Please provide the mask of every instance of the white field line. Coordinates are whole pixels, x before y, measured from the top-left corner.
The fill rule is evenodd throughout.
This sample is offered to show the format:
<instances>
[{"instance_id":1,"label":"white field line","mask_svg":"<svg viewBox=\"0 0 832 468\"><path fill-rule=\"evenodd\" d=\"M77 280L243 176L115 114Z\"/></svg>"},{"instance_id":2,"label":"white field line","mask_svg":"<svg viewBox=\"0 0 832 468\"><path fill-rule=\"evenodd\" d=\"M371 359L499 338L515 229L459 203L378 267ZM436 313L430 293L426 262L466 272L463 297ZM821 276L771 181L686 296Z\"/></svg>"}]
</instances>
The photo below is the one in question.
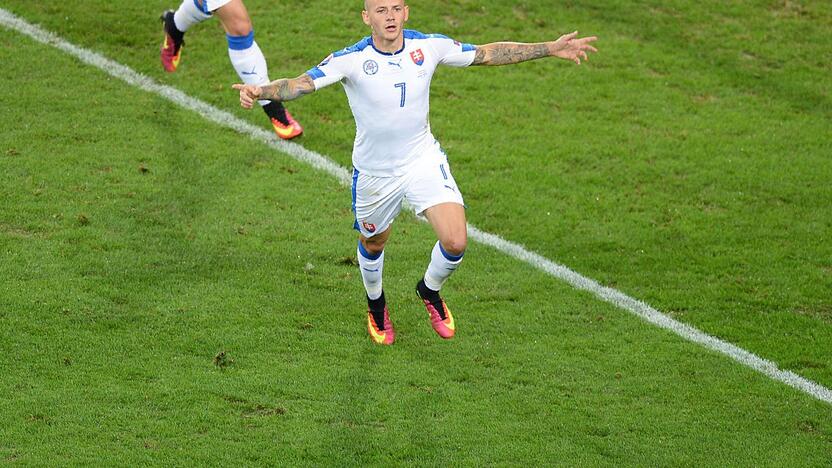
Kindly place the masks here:
<instances>
[{"instance_id":1,"label":"white field line","mask_svg":"<svg viewBox=\"0 0 832 468\"><path fill-rule=\"evenodd\" d=\"M727 356L741 364L803 392L819 400L832 404L832 390L791 372L779 369L776 364L743 349L702 332L695 328L675 320L650 306L619 291L602 285L540 255L529 251L520 245L483 231L469 224L469 237L532 266L581 290L588 291L603 300L635 315L654 325L672 332L685 339ZM0 7L0 24L9 29L15 30L39 42L52 46L133 86L158 95L184 108L195 111L206 119L244 134L300 161L304 162L333 176L344 185L351 185L350 172L324 156L306 149L298 144L280 140L271 132L252 125L230 114L169 86L163 85L97 53L74 45L49 32L14 15Z\"/></svg>"}]
</instances>

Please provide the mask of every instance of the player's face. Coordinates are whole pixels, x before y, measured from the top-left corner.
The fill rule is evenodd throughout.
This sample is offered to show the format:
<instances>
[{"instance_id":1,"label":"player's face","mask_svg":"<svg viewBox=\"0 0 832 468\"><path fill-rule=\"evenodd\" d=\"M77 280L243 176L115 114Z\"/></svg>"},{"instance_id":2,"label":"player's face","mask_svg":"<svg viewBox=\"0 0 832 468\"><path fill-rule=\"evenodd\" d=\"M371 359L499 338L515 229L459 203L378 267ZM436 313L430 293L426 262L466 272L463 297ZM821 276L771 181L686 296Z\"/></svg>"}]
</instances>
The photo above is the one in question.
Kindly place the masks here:
<instances>
[{"instance_id":1,"label":"player's face","mask_svg":"<svg viewBox=\"0 0 832 468\"><path fill-rule=\"evenodd\" d=\"M404 0L365 0L365 9L362 13L365 24L371 27L373 36L390 42L395 41L402 35L403 27L408 18L409 10Z\"/></svg>"}]
</instances>

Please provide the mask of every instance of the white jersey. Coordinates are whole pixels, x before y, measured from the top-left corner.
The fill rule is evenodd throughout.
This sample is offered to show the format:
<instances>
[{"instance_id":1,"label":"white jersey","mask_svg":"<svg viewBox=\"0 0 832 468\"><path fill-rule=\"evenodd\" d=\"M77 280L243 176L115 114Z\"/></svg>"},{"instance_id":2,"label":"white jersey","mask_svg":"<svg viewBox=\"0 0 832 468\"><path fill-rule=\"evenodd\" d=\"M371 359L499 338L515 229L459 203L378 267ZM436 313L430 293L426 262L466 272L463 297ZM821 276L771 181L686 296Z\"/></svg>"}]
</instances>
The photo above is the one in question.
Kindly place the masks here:
<instances>
[{"instance_id":1,"label":"white jersey","mask_svg":"<svg viewBox=\"0 0 832 468\"><path fill-rule=\"evenodd\" d=\"M402 176L408 166L436 143L428 121L430 85L436 67L441 64L463 68L471 64L475 55L475 47L437 34L426 35L412 30L404 30L404 43L402 49L394 53L381 52L374 47L371 37L366 37L354 45L333 53L320 64L307 72L318 89L340 81L344 87L357 125L353 153L353 165L359 172L378 177Z\"/></svg>"}]
</instances>

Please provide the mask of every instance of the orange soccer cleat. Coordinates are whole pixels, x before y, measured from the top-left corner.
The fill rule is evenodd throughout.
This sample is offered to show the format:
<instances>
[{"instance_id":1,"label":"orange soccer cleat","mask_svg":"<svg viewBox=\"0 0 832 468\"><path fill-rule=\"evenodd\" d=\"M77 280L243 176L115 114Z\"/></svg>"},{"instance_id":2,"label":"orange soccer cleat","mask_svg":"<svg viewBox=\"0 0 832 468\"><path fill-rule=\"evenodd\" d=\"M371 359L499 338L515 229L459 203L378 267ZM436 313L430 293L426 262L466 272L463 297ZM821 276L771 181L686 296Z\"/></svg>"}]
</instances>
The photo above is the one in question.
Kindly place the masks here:
<instances>
[{"instance_id":1,"label":"orange soccer cleat","mask_svg":"<svg viewBox=\"0 0 832 468\"><path fill-rule=\"evenodd\" d=\"M380 329L375 322L372 312L368 310L368 331L371 338L376 344L387 345L391 345L395 340L395 331L389 317L389 312L386 305L384 309L383 329Z\"/></svg>"},{"instance_id":2,"label":"orange soccer cleat","mask_svg":"<svg viewBox=\"0 0 832 468\"><path fill-rule=\"evenodd\" d=\"M284 124L274 117L270 117L271 122L276 133L281 139L289 140L301 135L303 132L303 128L292 116L287 110L285 114L288 124Z\"/></svg>"}]
</instances>

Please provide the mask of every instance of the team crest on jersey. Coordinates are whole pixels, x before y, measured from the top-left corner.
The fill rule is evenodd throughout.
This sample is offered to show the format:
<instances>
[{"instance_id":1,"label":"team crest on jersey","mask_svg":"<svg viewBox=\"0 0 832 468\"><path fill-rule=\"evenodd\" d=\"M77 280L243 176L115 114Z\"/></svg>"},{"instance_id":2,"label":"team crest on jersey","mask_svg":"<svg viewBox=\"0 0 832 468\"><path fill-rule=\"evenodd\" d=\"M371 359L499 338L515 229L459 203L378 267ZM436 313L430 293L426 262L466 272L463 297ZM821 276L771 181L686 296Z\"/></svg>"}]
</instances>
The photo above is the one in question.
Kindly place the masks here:
<instances>
[{"instance_id":1,"label":"team crest on jersey","mask_svg":"<svg viewBox=\"0 0 832 468\"><path fill-rule=\"evenodd\" d=\"M362 225L365 230L370 233L374 233L376 230L376 226L375 224L367 223L367 221L362 221Z\"/></svg>"},{"instance_id":2,"label":"team crest on jersey","mask_svg":"<svg viewBox=\"0 0 832 468\"><path fill-rule=\"evenodd\" d=\"M425 57L420 48L416 50L411 52L410 56L415 64L421 66L424 62Z\"/></svg>"},{"instance_id":3,"label":"team crest on jersey","mask_svg":"<svg viewBox=\"0 0 832 468\"><path fill-rule=\"evenodd\" d=\"M379 67L377 62L373 60L368 60L364 62L363 67L365 74L370 75L375 75L378 71Z\"/></svg>"}]
</instances>

